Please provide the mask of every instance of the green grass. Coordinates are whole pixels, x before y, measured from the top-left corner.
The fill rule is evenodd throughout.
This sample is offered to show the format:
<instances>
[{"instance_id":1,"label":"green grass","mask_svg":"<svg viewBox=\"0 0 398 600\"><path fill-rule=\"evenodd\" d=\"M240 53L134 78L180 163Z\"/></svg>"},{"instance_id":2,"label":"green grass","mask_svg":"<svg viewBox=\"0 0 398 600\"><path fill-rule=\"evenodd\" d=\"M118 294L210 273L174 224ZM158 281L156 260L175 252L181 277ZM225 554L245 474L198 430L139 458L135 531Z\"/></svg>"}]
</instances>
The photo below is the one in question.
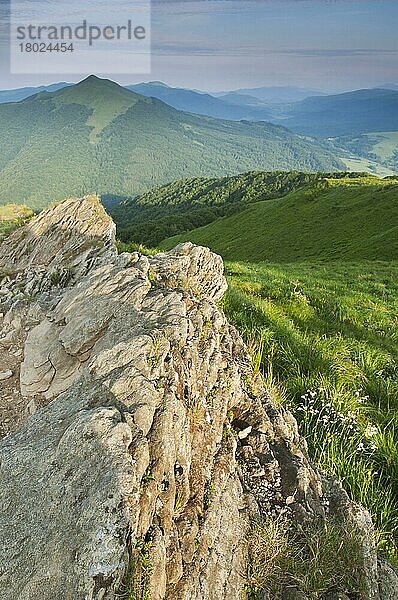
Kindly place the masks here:
<instances>
[{"instance_id":1,"label":"green grass","mask_svg":"<svg viewBox=\"0 0 398 600\"><path fill-rule=\"evenodd\" d=\"M12 231L26 222L33 216L33 212L27 207L14 204L9 204L4 206L0 206L0 242Z\"/></svg>"},{"instance_id":2,"label":"green grass","mask_svg":"<svg viewBox=\"0 0 398 600\"><path fill-rule=\"evenodd\" d=\"M365 596L362 553L358 532L350 527L343 527L332 519L314 524L304 530L294 523L289 523L280 519L269 519L263 522L254 523L249 538L250 563L247 580L247 592L248 600L261 600L264 590L270 591L274 600L279 600L283 589L290 585L298 589L310 600L322 600L327 593L341 591L351 595L356 598Z\"/></svg>"},{"instance_id":3,"label":"green grass","mask_svg":"<svg viewBox=\"0 0 398 600\"><path fill-rule=\"evenodd\" d=\"M161 247L168 249L185 240L208 246L228 260L289 262L298 261L328 260L385 259L398 258L398 185L396 180L383 180L370 176L358 178L328 179L290 193L282 198L254 203L241 212L220 219L204 227L167 239L161 243Z\"/></svg>"},{"instance_id":4,"label":"green grass","mask_svg":"<svg viewBox=\"0 0 398 600\"><path fill-rule=\"evenodd\" d=\"M398 263L361 261L356 263L333 262L322 264L254 264L228 263L227 270L230 287L224 301L224 307L229 318L240 330L253 348L261 349L256 358L269 385L279 391L278 397L292 410L308 443L311 456L324 470L341 481L350 494L370 510L376 524L379 549L397 563L398 521L398 281Z\"/></svg>"},{"instance_id":5,"label":"green grass","mask_svg":"<svg viewBox=\"0 0 398 600\"><path fill-rule=\"evenodd\" d=\"M151 560L151 553L152 545L150 542L138 541L132 551L127 577L127 589L118 596L124 600L150 600L149 582L153 572L153 566Z\"/></svg>"}]
</instances>

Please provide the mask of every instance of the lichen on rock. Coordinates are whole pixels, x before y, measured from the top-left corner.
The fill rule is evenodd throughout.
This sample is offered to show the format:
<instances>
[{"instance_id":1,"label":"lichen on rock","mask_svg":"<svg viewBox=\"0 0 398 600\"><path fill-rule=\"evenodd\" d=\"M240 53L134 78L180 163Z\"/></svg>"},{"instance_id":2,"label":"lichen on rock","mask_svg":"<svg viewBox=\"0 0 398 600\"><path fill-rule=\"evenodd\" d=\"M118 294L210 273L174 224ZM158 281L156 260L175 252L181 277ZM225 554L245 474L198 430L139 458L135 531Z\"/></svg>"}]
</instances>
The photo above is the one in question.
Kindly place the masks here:
<instances>
[{"instance_id":1,"label":"lichen on rock","mask_svg":"<svg viewBox=\"0 0 398 600\"><path fill-rule=\"evenodd\" d=\"M275 407L259 375L255 375L247 350L237 331L231 327L217 304L226 289L222 260L207 249L184 243L170 252L147 257L137 253L116 255L113 224L95 199L88 196L53 207L7 238L0 248L0 265L11 271L2 282L0 320L1 373L12 373L1 384L5 436L0 443L0 596L2 600L109 600L118 598L164 600L234 600L247 597L289 598L295 587L287 577L273 597L265 582L250 589L251 538L254 525L271 519L296 525L303 530L331 520L357 533L361 579L357 599L388 600L398 580L392 568L377 559L371 520L367 512L352 502L338 484L327 479L311 466L292 415ZM341 598L347 590L329 589L324 593Z\"/></svg>"}]
</instances>

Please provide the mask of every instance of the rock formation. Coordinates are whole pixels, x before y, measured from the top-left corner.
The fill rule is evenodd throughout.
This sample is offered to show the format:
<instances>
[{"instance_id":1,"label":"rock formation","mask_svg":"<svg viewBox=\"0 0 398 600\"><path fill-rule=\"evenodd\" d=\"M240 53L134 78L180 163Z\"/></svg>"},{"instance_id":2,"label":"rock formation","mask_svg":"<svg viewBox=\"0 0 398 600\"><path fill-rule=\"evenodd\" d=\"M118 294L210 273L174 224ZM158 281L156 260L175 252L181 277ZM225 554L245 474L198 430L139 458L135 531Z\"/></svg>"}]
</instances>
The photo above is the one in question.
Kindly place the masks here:
<instances>
[{"instance_id":1,"label":"rock formation","mask_svg":"<svg viewBox=\"0 0 398 600\"><path fill-rule=\"evenodd\" d=\"M325 478L312 467L292 416L272 403L237 331L229 325L218 303L226 289L222 260L207 249L185 243L166 254L149 257L136 253L118 255L114 243L115 227L95 197L85 197L50 208L8 237L0 247L0 270L4 275L0 285L0 375L2 440L0 446L0 600L109 600L117 598L163 600L236 600L240 598L305 598L298 582L287 580L275 593L250 579L254 554L262 549L253 545L255 527L268 522L295 523L303 531L320 523L337 522L342 531L356 531L362 582L355 597L362 600L388 600L397 597L398 577L385 561L378 562L370 517L366 511L352 502L338 484ZM324 598L347 598L345 589L325 589Z\"/></svg>"}]
</instances>

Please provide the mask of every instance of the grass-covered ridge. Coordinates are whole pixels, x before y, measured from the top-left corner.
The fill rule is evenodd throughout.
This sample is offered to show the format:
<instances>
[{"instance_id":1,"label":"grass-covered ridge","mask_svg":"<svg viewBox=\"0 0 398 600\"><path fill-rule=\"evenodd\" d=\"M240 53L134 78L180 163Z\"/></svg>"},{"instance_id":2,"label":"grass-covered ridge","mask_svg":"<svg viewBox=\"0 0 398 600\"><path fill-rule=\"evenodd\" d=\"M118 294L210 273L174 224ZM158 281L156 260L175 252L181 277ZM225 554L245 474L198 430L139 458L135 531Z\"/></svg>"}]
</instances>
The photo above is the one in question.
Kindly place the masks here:
<instances>
[{"instance_id":1,"label":"grass-covered ridge","mask_svg":"<svg viewBox=\"0 0 398 600\"><path fill-rule=\"evenodd\" d=\"M254 203L241 212L218 220L202 228L168 239L160 245L164 248L171 248L184 239L208 246L228 260L258 261L267 260L279 262L345 259L349 260L398 258L398 179L382 179L370 176L355 178L326 178L292 192L281 198Z\"/></svg>"},{"instance_id":2,"label":"grass-covered ridge","mask_svg":"<svg viewBox=\"0 0 398 600\"><path fill-rule=\"evenodd\" d=\"M211 223L220 217L241 211L251 203L280 197L290 192L319 181L322 175L314 173L276 171L270 172L253 171L230 177L214 178L202 177L173 182L152 190L134 199L125 201L117 205L112 205L109 209L118 227L118 236L123 241L133 241L151 246L155 246L168 237Z\"/></svg>"}]
</instances>

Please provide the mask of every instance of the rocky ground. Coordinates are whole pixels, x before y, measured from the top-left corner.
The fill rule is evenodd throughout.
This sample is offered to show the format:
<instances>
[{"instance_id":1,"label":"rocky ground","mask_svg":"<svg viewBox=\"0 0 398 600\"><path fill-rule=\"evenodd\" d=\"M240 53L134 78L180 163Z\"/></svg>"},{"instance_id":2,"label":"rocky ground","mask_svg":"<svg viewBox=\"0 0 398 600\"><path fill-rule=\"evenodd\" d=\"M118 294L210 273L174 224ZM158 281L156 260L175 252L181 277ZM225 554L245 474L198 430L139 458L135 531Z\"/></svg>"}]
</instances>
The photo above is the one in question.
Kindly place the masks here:
<instances>
[{"instance_id":1,"label":"rocky ground","mask_svg":"<svg viewBox=\"0 0 398 600\"><path fill-rule=\"evenodd\" d=\"M254 534L260 524L275 522L294 523L304 531L320 523L337 522L343 539L345 531L355 532L359 550L360 587L351 592L342 585L323 589L323 599L392 600L398 597L398 578L393 569L377 557L371 519L365 510L351 502L339 485L321 476L307 460L305 443L299 436L291 414L275 408L236 330L230 326L217 304L226 289L222 260L207 249L184 243L169 253L149 258L138 253L118 255L114 244L115 227L95 197L71 200L49 209L7 238L0 247L0 269L3 273L0 290L0 435L0 600L80 600L97 599L208 600L250 598L306 599L300 582L282 572L277 591L252 576L255 559ZM256 549L264 553L264 543Z\"/></svg>"}]
</instances>

